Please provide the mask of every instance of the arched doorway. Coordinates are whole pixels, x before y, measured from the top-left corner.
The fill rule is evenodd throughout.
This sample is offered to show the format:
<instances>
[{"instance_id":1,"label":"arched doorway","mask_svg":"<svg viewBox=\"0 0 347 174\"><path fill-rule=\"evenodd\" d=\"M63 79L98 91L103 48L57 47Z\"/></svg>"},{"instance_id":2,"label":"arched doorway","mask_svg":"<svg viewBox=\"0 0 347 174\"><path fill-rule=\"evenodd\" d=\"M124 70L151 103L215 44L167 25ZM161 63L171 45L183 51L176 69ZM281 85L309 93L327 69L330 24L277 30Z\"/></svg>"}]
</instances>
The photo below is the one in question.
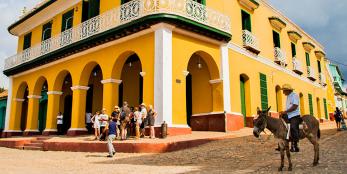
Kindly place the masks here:
<instances>
[{"instance_id":1,"label":"arched doorway","mask_svg":"<svg viewBox=\"0 0 347 174\"><path fill-rule=\"evenodd\" d=\"M16 120L15 122L17 128L17 126L19 127L21 131L25 131L28 112L28 101L29 89L27 83L23 82L19 87L17 91L16 100L18 107L17 106L19 112L18 115L16 114Z\"/></svg>"},{"instance_id":2,"label":"arched doorway","mask_svg":"<svg viewBox=\"0 0 347 174\"><path fill-rule=\"evenodd\" d=\"M221 83L219 83L219 73L218 68L216 64L211 56L204 52L195 52L191 57L188 63L187 69L189 73L186 78L186 106L187 120L188 124L191 124L191 119L193 115L198 114L205 114L207 115L211 113L215 110L216 111L222 110L222 106L219 106L223 103L219 92L220 92Z\"/></svg>"},{"instance_id":3,"label":"arched doorway","mask_svg":"<svg viewBox=\"0 0 347 174\"><path fill-rule=\"evenodd\" d=\"M98 65L96 65L93 69L89 77L88 86L89 88L87 92L86 107L86 113L94 113L97 111L101 111L103 106L103 86L101 82L103 77L102 71L100 66Z\"/></svg>"},{"instance_id":4,"label":"arched doorway","mask_svg":"<svg viewBox=\"0 0 347 174\"><path fill-rule=\"evenodd\" d=\"M126 60L122 68L121 77L122 82L119 87L119 96L118 100L119 106L122 106L123 102L123 101L127 101L130 107L131 106L137 106L143 102L143 78L140 74L141 71L142 73L142 65L140 60L137 54L131 54Z\"/></svg>"},{"instance_id":5,"label":"arched doorway","mask_svg":"<svg viewBox=\"0 0 347 174\"><path fill-rule=\"evenodd\" d=\"M277 113L278 112L284 111L283 110L282 96L282 92L281 87L277 85L275 88L276 98Z\"/></svg>"},{"instance_id":6,"label":"arched doorway","mask_svg":"<svg viewBox=\"0 0 347 174\"><path fill-rule=\"evenodd\" d=\"M246 119L247 115L250 115L250 86L249 77L247 75L243 74L241 74L240 77L240 92L241 112L244 117L244 124L246 127Z\"/></svg>"},{"instance_id":7,"label":"arched doorway","mask_svg":"<svg viewBox=\"0 0 347 174\"><path fill-rule=\"evenodd\" d=\"M47 97L48 85L46 79L41 88L41 97L39 103L39 107L38 124L38 129L41 134L45 129L46 125L47 112L48 96Z\"/></svg>"},{"instance_id":8,"label":"arched doorway","mask_svg":"<svg viewBox=\"0 0 347 174\"><path fill-rule=\"evenodd\" d=\"M60 106L59 111L63 113L63 133L66 134L68 130L71 126L71 122L72 104L72 89L71 91L72 83L72 79L70 73L67 73L63 81L61 89L62 89L62 93L60 101Z\"/></svg>"},{"instance_id":9,"label":"arched doorway","mask_svg":"<svg viewBox=\"0 0 347 174\"><path fill-rule=\"evenodd\" d=\"M305 115L305 105L304 102L305 104L304 100L305 102L304 97L302 93L299 94L300 100L300 111L301 115Z\"/></svg>"},{"instance_id":10,"label":"arched doorway","mask_svg":"<svg viewBox=\"0 0 347 174\"><path fill-rule=\"evenodd\" d=\"M321 119L321 107L320 100L317 96L316 100L317 108L318 118Z\"/></svg>"}]
</instances>

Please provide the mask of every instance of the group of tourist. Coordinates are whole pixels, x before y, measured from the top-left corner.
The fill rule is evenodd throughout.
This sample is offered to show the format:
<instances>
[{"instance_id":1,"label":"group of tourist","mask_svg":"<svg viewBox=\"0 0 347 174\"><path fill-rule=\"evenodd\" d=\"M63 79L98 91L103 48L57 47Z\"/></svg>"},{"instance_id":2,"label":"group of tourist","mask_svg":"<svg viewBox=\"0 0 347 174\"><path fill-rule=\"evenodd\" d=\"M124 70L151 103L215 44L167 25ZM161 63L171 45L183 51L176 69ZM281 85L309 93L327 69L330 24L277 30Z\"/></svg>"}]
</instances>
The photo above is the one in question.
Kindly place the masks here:
<instances>
[{"instance_id":1,"label":"group of tourist","mask_svg":"<svg viewBox=\"0 0 347 174\"><path fill-rule=\"evenodd\" d=\"M347 128L344 120L344 116L341 110L337 107L336 108L336 109L334 113L334 117L336 124L337 130L347 130Z\"/></svg>"}]
</instances>

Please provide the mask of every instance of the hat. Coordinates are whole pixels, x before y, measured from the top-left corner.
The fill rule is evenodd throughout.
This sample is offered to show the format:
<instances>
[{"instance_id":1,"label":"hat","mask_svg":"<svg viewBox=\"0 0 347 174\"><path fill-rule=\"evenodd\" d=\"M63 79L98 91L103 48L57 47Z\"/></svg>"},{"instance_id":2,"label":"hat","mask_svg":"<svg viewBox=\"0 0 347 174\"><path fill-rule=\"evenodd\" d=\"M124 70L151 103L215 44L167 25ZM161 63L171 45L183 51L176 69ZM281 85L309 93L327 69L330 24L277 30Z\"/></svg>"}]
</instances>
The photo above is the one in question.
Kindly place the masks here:
<instances>
[{"instance_id":1,"label":"hat","mask_svg":"<svg viewBox=\"0 0 347 174\"><path fill-rule=\"evenodd\" d=\"M292 91L294 90L290 84L284 84L281 89L283 90L287 90Z\"/></svg>"},{"instance_id":2,"label":"hat","mask_svg":"<svg viewBox=\"0 0 347 174\"><path fill-rule=\"evenodd\" d=\"M115 109L119 109L119 106L114 106Z\"/></svg>"},{"instance_id":3,"label":"hat","mask_svg":"<svg viewBox=\"0 0 347 174\"><path fill-rule=\"evenodd\" d=\"M139 106L145 106L146 108L146 104L144 103L143 103Z\"/></svg>"}]
</instances>

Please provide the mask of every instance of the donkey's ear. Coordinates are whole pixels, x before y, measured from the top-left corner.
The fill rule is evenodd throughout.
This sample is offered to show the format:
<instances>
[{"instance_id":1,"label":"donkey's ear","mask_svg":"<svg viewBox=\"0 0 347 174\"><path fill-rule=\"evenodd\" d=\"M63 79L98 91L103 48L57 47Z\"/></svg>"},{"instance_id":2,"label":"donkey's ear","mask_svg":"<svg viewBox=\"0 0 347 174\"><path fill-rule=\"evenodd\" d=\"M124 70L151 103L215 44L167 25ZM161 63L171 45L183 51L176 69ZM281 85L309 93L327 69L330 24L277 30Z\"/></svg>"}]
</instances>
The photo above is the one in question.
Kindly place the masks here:
<instances>
[{"instance_id":1,"label":"donkey's ear","mask_svg":"<svg viewBox=\"0 0 347 174\"><path fill-rule=\"evenodd\" d=\"M260 108L258 106L257 108L257 114L260 114L261 112Z\"/></svg>"},{"instance_id":2,"label":"donkey's ear","mask_svg":"<svg viewBox=\"0 0 347 174\"><path fill-rule=\"evenodd\" d=\"M267 110L267 112L269 112L271 108L271 105Z\"/></svg>"}]
</instances>

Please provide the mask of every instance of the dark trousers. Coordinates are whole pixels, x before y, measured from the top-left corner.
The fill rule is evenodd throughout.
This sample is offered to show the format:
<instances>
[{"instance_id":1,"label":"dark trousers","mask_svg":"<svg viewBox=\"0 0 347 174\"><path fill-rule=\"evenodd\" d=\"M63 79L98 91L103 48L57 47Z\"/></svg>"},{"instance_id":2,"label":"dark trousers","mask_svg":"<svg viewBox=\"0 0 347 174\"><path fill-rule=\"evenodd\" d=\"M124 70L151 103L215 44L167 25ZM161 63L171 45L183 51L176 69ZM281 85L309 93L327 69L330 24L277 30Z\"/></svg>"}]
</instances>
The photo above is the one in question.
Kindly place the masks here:
<instances>
[{"instance_id":1,"label":"dark trousers","mask_svg":"<svg viewBox=\"0 0 347 174\"><path fill-rule=\"evenodd\" d=\"M294 117L293 117L289 119L290 123L290 129L291 137L293 142L298 142L300 137L299 136L299 125L301 121L301 117L299 115Z\"/></svg>"},{"instance_id":2,"label":"dark trousers","mask_svg":"<svg viewBox=\"0 0 347 174\"><path fill-rule=\"evenodd\" d=\"M57 133L58 135L62 135L63 133L63 124L57 124Z\"/></svg>"}]
</instances>

